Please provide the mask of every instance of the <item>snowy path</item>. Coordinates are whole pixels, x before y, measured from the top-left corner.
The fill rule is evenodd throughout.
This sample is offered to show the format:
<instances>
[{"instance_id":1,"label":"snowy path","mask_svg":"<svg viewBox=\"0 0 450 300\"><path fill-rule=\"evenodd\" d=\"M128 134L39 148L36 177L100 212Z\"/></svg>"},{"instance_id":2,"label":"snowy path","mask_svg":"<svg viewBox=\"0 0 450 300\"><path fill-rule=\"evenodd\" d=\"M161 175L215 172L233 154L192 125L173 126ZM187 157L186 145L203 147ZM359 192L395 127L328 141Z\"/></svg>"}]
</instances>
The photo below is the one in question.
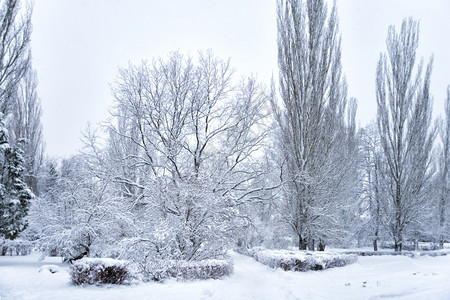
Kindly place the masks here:
<instances>
[{"instance_id":1,"label":"snowy path","mask_svg":"<svg viewBox=\"0 0 450 300\"><path fill-rule=\"evenodd\" d=\"M62 299L66 300L75 299L184 299L327 299L450 299L450 256L440 257L421 257L416 259L400 256L360 257L359 262L353 265L323 271L300 273L271 269L248 257L233 253L234 273L231 277L218 280L183 282L169 280L162 284L158 283L136 284L128 286L80 287L70 285L70 280L66 265L62 265L57 259L48 258L43 262L38 261L39 254L23 257L0 257L0 300L31 299ZM54 274L47 272L38 273L39 267L46 264L55 264L61 266L61 271Z\"/></svg>"},{"instance_id":2,"label":"snowy path","mask_svg":"<svg viewBox=\"0 0 450 300\"><path fill-rule=\"evenodd\" d=\"M217 289L213 289L217 292L212 293L210 298L213 299L291 299L291 293L288 286L293 284L290 283L282 276L284 272L273 270L257 262L252 258L237 254L233 254L234 268L234 275L230 278L223 280L223 282L218 282Z\"/></svg>"}]
</instances>

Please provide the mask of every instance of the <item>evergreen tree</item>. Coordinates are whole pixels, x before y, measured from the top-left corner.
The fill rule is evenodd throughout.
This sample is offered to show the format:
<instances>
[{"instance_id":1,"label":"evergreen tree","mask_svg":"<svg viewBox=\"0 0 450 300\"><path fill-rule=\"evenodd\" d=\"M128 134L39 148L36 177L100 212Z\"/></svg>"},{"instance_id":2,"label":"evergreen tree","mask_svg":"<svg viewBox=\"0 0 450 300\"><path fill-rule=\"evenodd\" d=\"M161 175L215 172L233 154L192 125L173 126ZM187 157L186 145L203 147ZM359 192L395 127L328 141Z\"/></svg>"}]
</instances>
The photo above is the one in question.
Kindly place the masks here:
<instances>
[{"instance_id":1,"label":"evergreen tree","mask_svg":"<svg viewBox=\"0 0 450 300\"><path fill-rule=\"evenodd\" d=\"M22 151L18 146L12 147L8 142L8 135L2 121L0 119L0 217L0 236L10 239L15 239L19 233L27 227L27 221L24 219L27 214L30 201L33 195L26 185L23 181L23 174L24 170L23 165L24 160L22 155Z\"/></svg>"}]
</instances>

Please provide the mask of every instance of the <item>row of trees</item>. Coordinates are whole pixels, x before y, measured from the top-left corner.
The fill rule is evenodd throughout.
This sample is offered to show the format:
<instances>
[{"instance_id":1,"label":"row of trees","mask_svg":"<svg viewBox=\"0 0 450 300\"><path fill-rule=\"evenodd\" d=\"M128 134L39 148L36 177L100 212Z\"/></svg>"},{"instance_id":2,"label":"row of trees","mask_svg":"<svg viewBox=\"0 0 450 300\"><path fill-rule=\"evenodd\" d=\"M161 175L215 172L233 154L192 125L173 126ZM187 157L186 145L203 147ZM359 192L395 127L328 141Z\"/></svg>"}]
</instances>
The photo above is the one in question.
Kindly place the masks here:
<instances>
[{"instance_id":1,"label":"row of trees","mask_svg":"<svg viewBox=\"0 0 450 300\"><path fill-rule=\"evenodd\" d=\"M236 80L230 62L216 57L211 51L201 52L194 58L175 53L121 69L112 87L114 103L109 120L97 129L87 128L83 136L85 147L81 153L60 162L43 158L42 131L40 123L40 106L36 91L36 75L32 72L27 45L19 56L22 67L2 87L11 89L2 99L4 129L0 138L2 157L2 237L13 238L29 224L22 236L34 240L50 253L72 258L104 255L133 259L145 263L149 258L195 260L222 256L232 245L280 247L296 245L301 249L324 250L326 245L347 246L356 240L360 244L372 243L376 251L379 242L393 241L395 250L401 251L405 241L432 241L441 245L449 238L448 215L450 128L450 88L445 111L445 119L432 124L430 86L431 62L423 69L423 63L415 64L418 42L418 23L410 19L404 21L399 32L393 27L389 28L386 54L381 54L376 74L377 122L358 130L355 122L356 100L348 98L341 62L341 49L336 6L329 10L323 0L278 0L278 32L279 84L268 89L253 77ZM10 27L18 31L13 36L28 43L22 35L29 34L29 13L22 19L17 17ZM5 1L4 14L15 7L17 1ZM23 218L31 201L28 219Z\"/></svg>"},{"instance_id":2,"label":"row of trees","mask_svg":"<svg viewBox=\"0 0 450 300\"><path fill-rule=\"evenodd\" d=\"M314 248L314 240L319 240L319 244L336 240L352 219L354 232L360 230L363 235L372 237L375 250L380 236L387 233L393 239L395 251L401 251L405 239L413 240L416 246L420 239L433 239L442 246L448 235L448 125L443 121L434 126L431 120L432 102L430 92L430 81L432 66L432 58L423 73L423 63L416 64L416 54L419 38L419 23L411 19L404 20L398 33L393 25L389 29L386 43L388 52L380 55L376 77L377 120L375 125L369 125L356 136L354 121L355 104L351 99L347 106L346 84L341 75L340 50L340 39L338 33L338 20L334 6L329 14L324 1L286 1L278 1L278 38L281 105L274 101L275 115L280 128L279 143L284 157L286 185L282 198L289 210L283 216L298 237L300 249ZM441 142L435 140L436 130L440 131ZM349 212L358 216L348 218ZM446 121L450 117L446 109Z\"/></svg>"},{"instance_id":3,"label":"row of trees","mask_svg":"<svg viewBox=\"0 0 450 300\"><path fill-rule=\"evenodd\" d=\"M430 92L430 82L432 63L431 58L423 74L423 61L416 65L416 54L419 38L418 22L406 18L402 24L400 31L396 32L393 26L389 28L386 54L381 54L377 68L376 91L378 108L376 124L370 125L361 132L365 166L364 179L364 194L370 217L368 229L376 250L378 241L382 236L382 228L393 238L395 251L401 251L405 239L412 241L417 250L418 241L423 239L435 241L441 249L449 237L448 214L448 196L449 178L448 174L449 142L450 98L448 93L445 105L445 119L438 119L434 125L431 119L432 102Z\"/></svg>"}]
</instances>

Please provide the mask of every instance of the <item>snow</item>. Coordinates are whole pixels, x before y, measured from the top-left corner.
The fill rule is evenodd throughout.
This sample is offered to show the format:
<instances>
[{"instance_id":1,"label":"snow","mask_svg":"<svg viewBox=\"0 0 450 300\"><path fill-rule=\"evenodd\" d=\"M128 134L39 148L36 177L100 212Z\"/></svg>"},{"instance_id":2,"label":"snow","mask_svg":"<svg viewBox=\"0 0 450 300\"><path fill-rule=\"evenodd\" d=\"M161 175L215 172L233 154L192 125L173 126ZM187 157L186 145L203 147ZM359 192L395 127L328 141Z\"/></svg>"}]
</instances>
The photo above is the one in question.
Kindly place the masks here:
<instances>
[{"instance_id":1,"label":"snow","mask_svg":"<svg viewBox=\"0 0 450 300\"><path fill-rule=\"evenodd\" d=\"M231 252L234 263L234 272L232 276L217 280L178 282L174 280L168 280L163 283L134 283L130 285L76 286L70 284L69 268L67 264L61 263L61 259L46 257L43 261L39 261L39 252L28 256L10 256L0 257L0 296L1 300L30 299L153 299L331 299L380 299L385 298L408 299L450 299L450 256L431 257L423 256L412 258L405 256L381 256L359 257L358 262L349 266L321 271L299 272L286 272L279 269L275 270L257 262L252 258ZM38 272L42 266L50 264L60 267L60 273Z\"/></svg>"},{"instance_id":2,"label":"snow","mask_svg":"<svg viewBox=\"0 0 450 300\"><path fill-rule=\"evenodd\" d=\"M84 258L78 261L74 262L78 265L83 265L87 267L85 268L89 268L89 266L93 264L97 264L102 265L106 267L117 266L123 266L127 265L127 261L123 260L119 260L110 258L90 258L84 257Z\"/></svg>"},{"instance_id":3,"label":"snow","mask_svg":"<svg viewBox=\"0 0 450 300\"><path fill-rule=\"evenodd\" d=\"M46 272L55 273L60 272L60 267L56 265L43 265L43 266L39 268L39 272Z\"/></svg>"}]
</instances>

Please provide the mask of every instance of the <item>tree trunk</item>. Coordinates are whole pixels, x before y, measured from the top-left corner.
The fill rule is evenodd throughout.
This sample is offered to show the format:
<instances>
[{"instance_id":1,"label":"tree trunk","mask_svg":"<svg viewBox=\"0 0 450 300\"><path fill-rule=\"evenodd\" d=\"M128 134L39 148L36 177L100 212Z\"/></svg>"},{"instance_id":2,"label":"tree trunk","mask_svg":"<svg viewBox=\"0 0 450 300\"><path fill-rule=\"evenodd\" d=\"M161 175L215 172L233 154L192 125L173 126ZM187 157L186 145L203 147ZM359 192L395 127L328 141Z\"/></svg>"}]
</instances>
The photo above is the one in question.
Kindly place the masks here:
<instances>
[{"instance_id":1,"label":"tree trunk","mask_svg":"<svg viewBox=\"0 0 450 300\"><path fill-rule=\"evenodd\" d=\"M86 251L82 253L81 253L78 255L74 257L68 258L67 261L71 264L75 261L79 260L88 255L88 252ZM65 259L64 261L66 261Z\"/></svg>"},{"instance_id":2,"label":"tree trunk","mask_svg":"<svg viewBox=\"0 0 450 300\"><path fill-rule=\"evenodd\" d=\"M298 235L299 241L299 250L307 250L307 244L305 239L303 239L301 235Z\"/></svg>"},{"instance_id":3,"label":"tree trunk","mask_svg":"<svg viewBox=\"0 0 450 300\"><path fill-rule=\"evenodd\" d=\"M325 251L325 246L326 246L324 242L323 241L319 241L318 248L319 251Z\"/></svg>"},{"instance_id":4,"label":"tree trunk","mask_svg":"<svg viewBox=\"0 0 450 300\"><path fill-rule=\"evenodd\" d=\"M378 251L378 247L379 231L379 223L380 225L379 216L379 203L377 206L377 222L376 226L375 235L373 242L373 247L374 251Z\"/></svg>"},{"instance_id":5,"label":"tree trunk","mask_svg":"<svg viewBox=\"0 0 450 300\"><path fill-rule=\"evenodd\" d=\"M315 251L315 240L313 238L309 238L308 241L308 250L313 251Z\"/></svg>"},{"instance_id":6,"label":"tree trunk","mask_svg":"<svg viewBox=\"0 0 450 300\"><path fill-rule=\"evenodd\" d=\"M395 241L395 246L394 244L395 250L395 252L401 252L402 250L402 242L400 241Z\"/></svg>"}]
</instances>

